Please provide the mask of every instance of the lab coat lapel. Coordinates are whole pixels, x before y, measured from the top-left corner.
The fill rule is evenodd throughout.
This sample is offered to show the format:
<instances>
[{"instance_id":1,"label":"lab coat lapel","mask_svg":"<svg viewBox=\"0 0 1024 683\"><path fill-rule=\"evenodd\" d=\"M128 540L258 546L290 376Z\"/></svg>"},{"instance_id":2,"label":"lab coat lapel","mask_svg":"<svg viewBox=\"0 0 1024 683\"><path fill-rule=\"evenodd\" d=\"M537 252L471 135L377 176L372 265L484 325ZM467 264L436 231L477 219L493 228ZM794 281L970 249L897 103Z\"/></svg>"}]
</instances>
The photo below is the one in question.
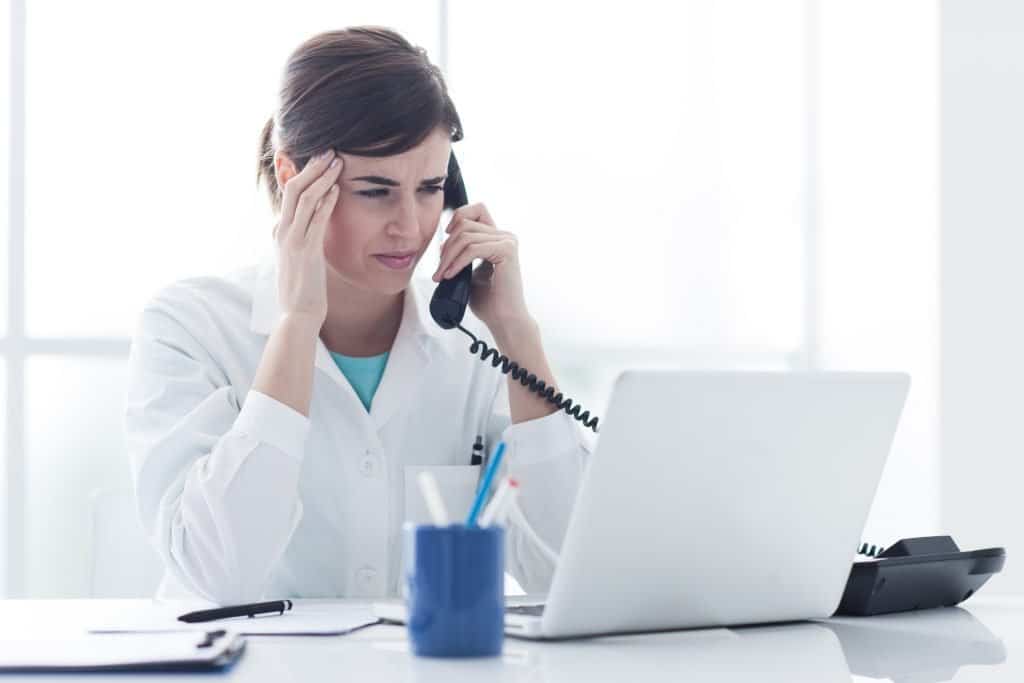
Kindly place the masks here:
<instances>
[{"instance_id":1,"label":"lab coat lapel","mask_svg":"<svg viewBox=\"0 0 1024 683\"><path fill-rule=\"evenodd\" d=\"M404 293L403 314L399 329L387 360L382 378L371 402L370 416L378 431L398 409L417 399L420 389L434 358L430 338L419 314L419 303L411 283Z\"/></svg>"}]
</instances>

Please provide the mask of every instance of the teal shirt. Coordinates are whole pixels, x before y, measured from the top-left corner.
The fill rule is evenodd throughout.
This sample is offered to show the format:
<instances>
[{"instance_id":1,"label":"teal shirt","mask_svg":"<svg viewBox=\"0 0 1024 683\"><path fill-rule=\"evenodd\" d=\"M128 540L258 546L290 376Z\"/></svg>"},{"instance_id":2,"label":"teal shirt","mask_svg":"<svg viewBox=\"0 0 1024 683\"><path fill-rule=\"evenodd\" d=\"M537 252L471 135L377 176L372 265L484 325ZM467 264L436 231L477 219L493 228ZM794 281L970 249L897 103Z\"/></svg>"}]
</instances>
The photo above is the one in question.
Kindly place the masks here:
<instances>
[{"instance_id":1,"label":"teal shirt","mask_svg":"<svg viewBox=\"0 0 1024 683\"><path fill-rule=\"evenodd\" d=\"M348 380L368 412L374 395L383 374L389 352L369 357L357 357L347 356L334 352L330 352L341 372Z\"/></svg>"}]
</instances>

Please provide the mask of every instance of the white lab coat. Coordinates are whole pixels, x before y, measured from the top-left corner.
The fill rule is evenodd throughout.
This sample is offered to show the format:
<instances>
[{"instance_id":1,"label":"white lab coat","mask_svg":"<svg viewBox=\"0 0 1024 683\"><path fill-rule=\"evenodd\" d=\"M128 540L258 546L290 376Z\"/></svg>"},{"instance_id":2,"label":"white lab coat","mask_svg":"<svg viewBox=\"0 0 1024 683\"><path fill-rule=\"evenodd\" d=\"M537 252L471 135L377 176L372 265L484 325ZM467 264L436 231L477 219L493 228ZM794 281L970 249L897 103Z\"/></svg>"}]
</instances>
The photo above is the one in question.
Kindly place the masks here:
<instances>
[{"instance_id":1,"label":"white lab coat","mask_svg":"<svg viewBox=\"0 0 1024 683\"><path fill-rule=\"evenodd\" d=\"M162 288L143 308L131 345L125 412L126 437L141 522L167 569L157 597L202 597L223 604L282 597L386 597L400 594L403 521L428 522L415 480L417 471L428 469L437 476L454 521L465 517L481 468L468 465L475 436L482 434L489 454L501 439L507 444L502 471L521 480L520 506L536 531L552 548L560 547L589 450L578 422L563 412L512 425L506 375L468 351L471 340L459 331L439 328L428 314L433 281L415 279L405 291L403 317L369 413L318 338L309 418L269 396L250 389L267 340L279 317L275 255L269 255L260 263L233 271L224 277L193 277ZM510 527L506 547L507 568L529 593L547 591L554 567L520 531ZM493 347L488 329L468 311L464 324Z\"/></svg>"}]
</instances>

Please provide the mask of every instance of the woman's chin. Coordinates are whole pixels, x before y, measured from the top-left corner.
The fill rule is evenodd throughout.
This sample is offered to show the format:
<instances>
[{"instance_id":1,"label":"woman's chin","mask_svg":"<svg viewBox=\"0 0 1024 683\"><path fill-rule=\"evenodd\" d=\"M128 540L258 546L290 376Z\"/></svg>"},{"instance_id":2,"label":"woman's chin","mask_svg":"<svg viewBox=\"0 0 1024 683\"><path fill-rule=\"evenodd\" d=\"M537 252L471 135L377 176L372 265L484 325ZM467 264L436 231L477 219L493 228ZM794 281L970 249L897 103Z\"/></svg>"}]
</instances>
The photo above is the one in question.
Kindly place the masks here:
<instances>
[{"instance_id":1,"label":"woman's chin","mask_svg":"<svg viewBox=\"0 0 1024 683\"><path fill-rule=\"evenodd\" d=\"M405 290L409 285L414 273L413 269L401 272L376 273L370 280L372 283L371 287L376 291L392 294L397 294Z\"/></svg>"}]
</instances>

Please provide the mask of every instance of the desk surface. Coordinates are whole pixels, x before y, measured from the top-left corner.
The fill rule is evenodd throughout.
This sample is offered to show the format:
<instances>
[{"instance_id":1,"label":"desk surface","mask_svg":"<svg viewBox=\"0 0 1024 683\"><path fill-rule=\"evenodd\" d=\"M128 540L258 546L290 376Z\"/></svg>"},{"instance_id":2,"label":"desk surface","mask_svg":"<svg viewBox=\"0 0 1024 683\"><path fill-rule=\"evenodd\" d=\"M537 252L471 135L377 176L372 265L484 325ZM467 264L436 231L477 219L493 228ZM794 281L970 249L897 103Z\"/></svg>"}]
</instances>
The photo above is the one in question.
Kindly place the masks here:
<instances>
[{"instance_id":1,"label":"desk surface","mask_svg":"<svg viewBox=\"0 0 1024 683\"><path fill-rule=\"evenodd\" d=\"M502 658L459 660L424 659L410 655L403 626L377 626L343 637L250 636L248 650L224 680L284 683L291 681L345 680L488 683L570 681L681 681L711 678L716 681L843 681L876 679L918 682L956 680L1024 680L1024 599L977 596L960 607L868 618L839 618L820 621L726 629L707 629L550 643L506 639ZM60 623L71 629L116 605L146 604L150 601L70 600L0 600L0 632L24 621ZM3 681L74 681L77 676L3 676ZM182 675L120 675L117 681L150 681L165 676L181 679ZM82 680L96 681L95 676L82 676Z\"/></svg>"}]
</instances>

